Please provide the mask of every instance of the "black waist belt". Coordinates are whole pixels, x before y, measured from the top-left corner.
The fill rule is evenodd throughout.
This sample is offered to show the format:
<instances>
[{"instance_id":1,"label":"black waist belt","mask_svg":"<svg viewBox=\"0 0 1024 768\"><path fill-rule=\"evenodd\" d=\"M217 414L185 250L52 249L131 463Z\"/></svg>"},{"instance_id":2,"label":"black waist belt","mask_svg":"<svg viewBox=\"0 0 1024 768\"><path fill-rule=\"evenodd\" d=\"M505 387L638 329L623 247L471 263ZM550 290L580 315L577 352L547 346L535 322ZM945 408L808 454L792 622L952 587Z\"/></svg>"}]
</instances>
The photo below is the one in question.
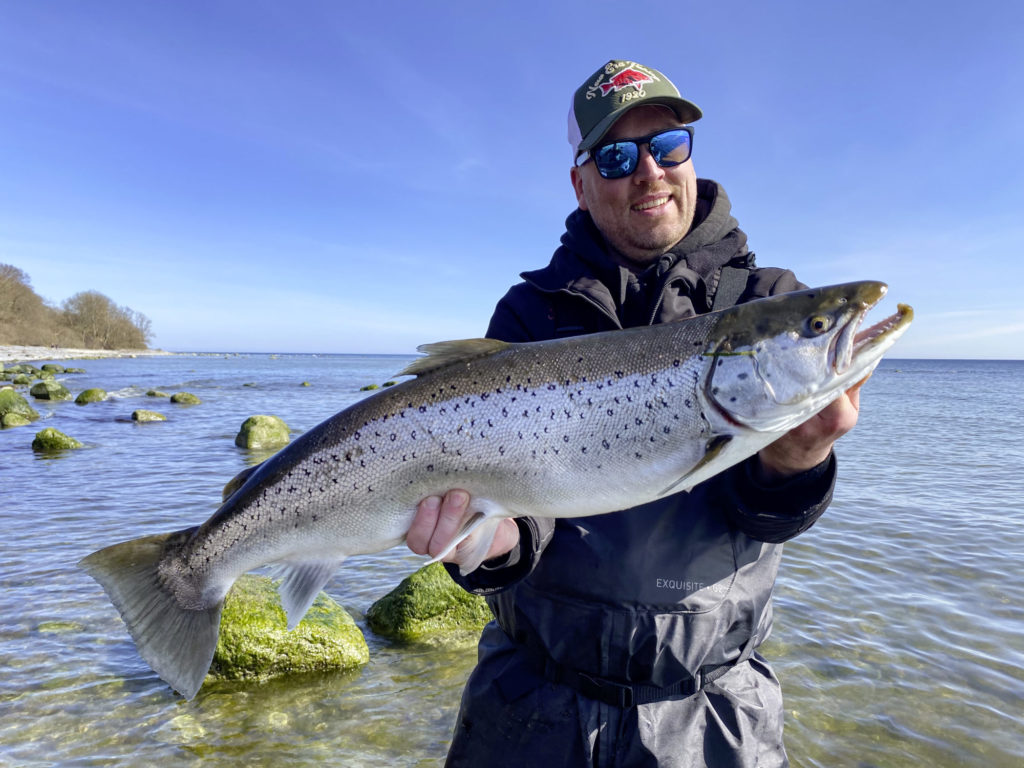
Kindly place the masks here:
<instances>
[{"instance_id":1,"label":"black waist belt","mask_svg":"<svg viewBox=\"0 0 1024 768\"><path fill-rule=\"evenodd\" d=\"M626 708L677 697L686 697L694 694L733 668L734 664L711 665L700 668L697 675L667 686L658 686L646 684L623 684L576 670L560 664L549 657L544 657L542 674L549 681L570 687L589 698L622 708Z\"/></svg>"}]
</instances>

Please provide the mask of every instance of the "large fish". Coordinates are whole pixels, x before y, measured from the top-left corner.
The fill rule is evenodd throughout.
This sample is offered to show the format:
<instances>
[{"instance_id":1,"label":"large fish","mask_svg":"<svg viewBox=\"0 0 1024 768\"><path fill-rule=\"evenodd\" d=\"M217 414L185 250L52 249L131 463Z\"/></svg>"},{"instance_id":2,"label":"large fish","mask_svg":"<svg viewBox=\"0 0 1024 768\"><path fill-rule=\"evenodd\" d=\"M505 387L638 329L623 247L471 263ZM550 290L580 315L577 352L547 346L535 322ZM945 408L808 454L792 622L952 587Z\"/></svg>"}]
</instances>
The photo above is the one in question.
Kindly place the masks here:
<instances>
[{"instance_id":1,"label":"large fish","mask_svg":"<svg viewBox=\"0 0 1024 768\"><path fill-rule=\"evenodd\" d=\"M460 487L470 492L475 516L451 542L448 551L474 530L481 529L470 570L484 557L500 518L510 516L576 517L622 510L687 489L751 455L814 414L868 374L913 319L910 307L858 334L862 318L887 290L881 282L861 282L779 295L674 323L535 343L513 344L483 339L433 344L404 373L417 376L335 414L257 467L240 475L220 509L201 526L116 544L89 555L79 564L102 585L123 617L142 657L175 689L190 699L199 691L215 650L223 599L236 578L270 562L281 567L280 595L291 626L295 625L345 557L384 550L402 542L421 498Z\"/></svg>"}]
</instances>

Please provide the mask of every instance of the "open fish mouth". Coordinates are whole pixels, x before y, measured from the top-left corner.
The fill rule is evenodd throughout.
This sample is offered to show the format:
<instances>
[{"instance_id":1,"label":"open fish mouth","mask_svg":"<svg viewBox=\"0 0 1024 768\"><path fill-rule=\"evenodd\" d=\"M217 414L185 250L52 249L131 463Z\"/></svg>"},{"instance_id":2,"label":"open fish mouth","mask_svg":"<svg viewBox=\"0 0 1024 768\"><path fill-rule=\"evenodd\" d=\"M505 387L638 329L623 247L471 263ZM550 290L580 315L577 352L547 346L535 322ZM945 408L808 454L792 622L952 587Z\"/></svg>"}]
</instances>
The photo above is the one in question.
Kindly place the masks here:
<instances>
[{"instance_id":1,"label":"open fish mouth","mask_svg":"<svg viewBox=\"0 0 1024 768\"><path fill-rule=\"evenodd\" d=\"M912 322L914 315L912 307L902 303L898 304L896 313L864 330L858 330L868 313L880 300L881 295L875 301L867 305L854 316L836 338L833 355L833 366L836 374L843 374L854 366L858 368L869 365L881 358L882 354L893 344Z\"/></svg>"}]
</instances>

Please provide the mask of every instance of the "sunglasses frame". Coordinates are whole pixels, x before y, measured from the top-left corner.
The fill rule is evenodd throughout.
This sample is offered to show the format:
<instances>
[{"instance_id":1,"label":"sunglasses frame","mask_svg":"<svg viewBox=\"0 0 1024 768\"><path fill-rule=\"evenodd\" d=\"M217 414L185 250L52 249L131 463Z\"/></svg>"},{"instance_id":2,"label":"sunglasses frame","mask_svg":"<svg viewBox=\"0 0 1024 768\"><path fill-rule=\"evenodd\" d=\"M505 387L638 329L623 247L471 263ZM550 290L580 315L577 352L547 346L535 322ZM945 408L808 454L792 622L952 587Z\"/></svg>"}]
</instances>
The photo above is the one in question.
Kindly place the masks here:
<instances>
[{"instance_id":1,"label":"sunglasses frame","mask_svg":"<svg viewBox=\"0 0 1024 768\"><path fill-rule=\"evenodd\" d=\"M637 161L632 170L621 176L608 177L599 165L595 164L601 177L607 180L616 180L630 177L639 165L640 155L640 147L647 146L650 152L650 142L659 136L676 131L685 131L689 137L688 142L689 152L685 160L677 162L660 162L655 157L655 162L661 167L665 168L678 166L688 161L692 155L694 131L693 126L686 125L673 128L662 129L643 137L618 139L613 141L605 142L582 152L575 162L575 166L579 167L594 159L593 153L601 149L615 144L626 143L631 143L636 147L637 155Z\"/></svg>"}]
</instances>

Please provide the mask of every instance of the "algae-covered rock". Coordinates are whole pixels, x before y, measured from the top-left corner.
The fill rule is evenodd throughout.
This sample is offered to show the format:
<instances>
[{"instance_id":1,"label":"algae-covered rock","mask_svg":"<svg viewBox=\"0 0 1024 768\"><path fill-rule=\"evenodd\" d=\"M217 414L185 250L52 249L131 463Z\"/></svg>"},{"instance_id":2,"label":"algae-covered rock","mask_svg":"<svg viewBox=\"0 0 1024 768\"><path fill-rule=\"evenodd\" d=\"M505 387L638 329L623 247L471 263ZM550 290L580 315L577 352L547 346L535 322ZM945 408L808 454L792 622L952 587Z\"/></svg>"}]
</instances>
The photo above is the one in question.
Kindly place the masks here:
<instances>
[{"instance_id":1,"label":"algae-covered rock","mask_svg":"<svg viewBox=\"0 0 1024 768\"><path fill-rule=\"evenodd\" d=\"M107 398L107 392L100 388L90 388L81 392L75 399L75 403L81 405L102 401Z\"/></svg>"},{"instance_id":2,"label":"algae-covered rock","mask_svg":"<svg viewBox=\"0 0 1024 768\"><path fill-rule=\"evenodd\" d=\"M420 569L402 581L398 587L372 605L365 616L373 632L400 640L420 640L447 633L478 633L493 617L483 598L466 592L454 582L440 563L433 563Z\"/></svg>"},{"instance_id":3,"label":"algae-covered rock","mask_svg":"<svg viewBox=\"0 0 1024 768\"><path fill-rule=\"evenodd\" d=\"M33 450L43 452L60 451L70 449L82 448L82 443L52 427L48 427L37 433L32 443Z\"/></svg>"},{"instance_id":4,"label":"algae-covered rock","mask_svg":"<svg viewBox=\"0 0 1024 768\"><path fill-rule=\"evenodd\" d=\"M64 367L64 374L82 374L87 373L85 369L74 367Z\"/></svg>"},{"instance_id":5,"label":"algae-covered rock","mask_svg":"<svg viewBox=\"0 0 1024 768\"><path fill-rule=\"evenodd\" d=\"M28 385L32 383L32 378L28 374L22 373L18 373L13 376L12 383L16 385Z\"/></svg>"},{"instance_id":6,"label":"algae-covered rock","mask_svg":"<svg viewBox=\"0 0 1024 768\"><path fill-rule=\"evenodd\" d=\"M379 385L375 384L370 384L360 387L360 391L371 391L379 389Z\"/></svg>"},{"instance_id":7,"label":"algae-covered rock","mask_svg":"<svg viewBox=\"0 0 1024 768\"><path fill-rule=\"evenodd\" d=\"M191 405L201 404L201 399L191 393L185 392L177 392L169 398L172 403Z\"/></svg>"},{"instance_id":8,"label":"algae-covered rock","mask_svg":"<svg viewBox=\"0 0 1024 768\"><path fill-rule=\"evenodd\" d=\"M288 674L349 669L366 664L369 660L369 651L361 631L346 611L322 591L295 630L287 630L286 619L272 581L268 577L245 575L238 580L227 595L221 621L219 639L209 674L213 679L262 680Z\"/></svg>"},{"instance_id":9,"label":"algae-covered rock","mask_svg":"<svg viewBox=\"0 0 1024 768\"><path fill-rule=\"evenodd\" d=\"M290 432L286 423L277 416L269 415L255 415L249 417L243 422L235 439L235 444L241 448L262 449L279 447L287 444L290 439Z\"/></svg>"},{"instance_id":10,"label":"algae-covered rock","mask_svg":"<svg viewBox=\"0 0 1024 768\"><path fill-rule=\"evenodd\" d=\"M39 418L39 413L32 408L23 396L10 387L5 387L0 390L0 419L5 427L21 426Z\"/></svg>"},{"instance_id":11,"label":"algae-covered rock","mask_svg":"<svg viewBox=\"0 0 1024 768\"><path fill-rule=\"evenodd\" d=\"M156 411L142 409L138 409L132 412L131 417L133 421L142 422L151 422L166 421L166 416Z\"/></svg>"},{"instance_id":12,"label":"algae-covered rock","mask_svg":"<svg viewBox=\"0 0 1024 768\"><path fill-rule=\"evenodd\" d=\"M163 398L168 398L171 396L167 393L159 390L151 389L146 392L146 396L150 397Z\"/></svg>"},{"instance_id":13,"label":"algae-covered rock","mask_svg":"<svg viewBox=\"0 0 1024 768\"><path fill-rule=\"evenodd\" d=\"M54 380L48 379L35 383L30 390L30 394L37 399L54 401L61 400L71 400L72 396L69 390L62 384Z\"/></svg>"},{"instance_id":14,"label":"algae-covered rock","mask_svg":"<svg viewBox=\"0 0 1024 768\"><path fill-rule=\"evenodd\" d=\"M49 363L42 365L40 370L43 372L48 372L56 374L65 372L64 366L59 364L53 363Z\"/></svg>"}]
</instances>

